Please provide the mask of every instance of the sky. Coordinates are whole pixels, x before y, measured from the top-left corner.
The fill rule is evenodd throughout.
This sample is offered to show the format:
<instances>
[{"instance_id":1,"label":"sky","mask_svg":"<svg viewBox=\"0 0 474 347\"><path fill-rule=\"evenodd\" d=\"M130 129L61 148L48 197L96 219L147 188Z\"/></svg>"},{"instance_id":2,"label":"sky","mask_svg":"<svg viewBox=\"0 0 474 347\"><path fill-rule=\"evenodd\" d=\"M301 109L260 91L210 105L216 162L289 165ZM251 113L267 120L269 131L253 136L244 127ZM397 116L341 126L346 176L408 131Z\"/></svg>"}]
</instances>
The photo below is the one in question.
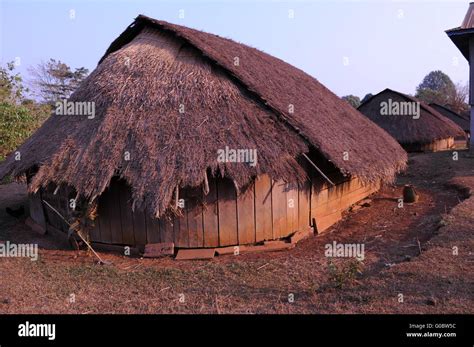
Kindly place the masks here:
<instances>
[{"instance_id":1,"label":"sky","mask_svg":"<svg viewBox=\"0 0 474 347\"><path fill-rule=\"evenodd\" d=\"M468 8L469 1L356 1L330 0L308 1L233 0L155 1L107 1L103 0L85 1L53 0L44 1L20 0L0 0L0 64L16 60L19 72L28 80L28 68L53 57L75 68L84 66L92 71L112 41L140 14L206 31L247 44L279 58L310 74L339 96L351 94L361 97L368 93L376 93L386 88L390 88L414 95L416 87L431 70L441 70L449 75L454 82L468 83L468 63L443 31L460 25Z\"/></svg>"}]
</instances>

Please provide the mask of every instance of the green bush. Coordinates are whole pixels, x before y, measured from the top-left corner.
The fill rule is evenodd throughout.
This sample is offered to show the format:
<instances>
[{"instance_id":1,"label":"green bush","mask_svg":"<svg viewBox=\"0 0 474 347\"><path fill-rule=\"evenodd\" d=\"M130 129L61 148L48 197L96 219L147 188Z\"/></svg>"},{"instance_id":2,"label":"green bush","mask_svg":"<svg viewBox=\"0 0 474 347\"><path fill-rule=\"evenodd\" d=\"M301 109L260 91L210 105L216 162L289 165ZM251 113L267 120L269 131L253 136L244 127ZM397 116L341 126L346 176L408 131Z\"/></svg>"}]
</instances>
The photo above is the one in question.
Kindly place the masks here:
<instances>
[{"instance_id":1,"label":"green bush","mask_svg":"<svg viewBox=\"0 0 474 347\"><path fill-rule=\"evenodd\" d=\"M4 160L7 154L13 151L27 139L48 117L51 111L49 106L44 105L40 105L33 103L17 104L6 101L0 102L0 161Z\"/></svg>"}]
</instances>

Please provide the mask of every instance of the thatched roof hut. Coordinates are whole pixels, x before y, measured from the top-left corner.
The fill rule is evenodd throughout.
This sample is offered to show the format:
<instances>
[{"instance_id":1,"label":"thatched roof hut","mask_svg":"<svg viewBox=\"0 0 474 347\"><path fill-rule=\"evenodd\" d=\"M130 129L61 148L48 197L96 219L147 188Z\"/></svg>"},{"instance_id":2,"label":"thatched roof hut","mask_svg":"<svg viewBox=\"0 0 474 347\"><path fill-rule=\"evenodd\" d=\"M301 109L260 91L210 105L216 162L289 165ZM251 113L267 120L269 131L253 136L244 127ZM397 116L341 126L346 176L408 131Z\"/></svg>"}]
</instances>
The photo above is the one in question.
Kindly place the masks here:
<instances>
[{"instance_id":1,"label":"thatched roof hut","mask_svg":"<svg viewBox=\"0 0 474 347\"><path fill-rule=\"evenodd\" d=\"M425 103L413 97L387 88L379 93L373 96L359 106L358 110L390 134L408 151L434 151L451 148L454 144L454 137L465 137L464 131L456 124Z\"/></svg>"},{"instance_id":2,"label":"thatched roof hut","mask_svg":"<svg viewBox=\"0 0 474 347\"><path fill-rule=\"evenodd\" d=\"M461 115L455 112L451 109L445 106L437 104L438 103L430 103L429 106L433 108L443 115L451 120L459 126L464 130L466 134L470 134L470 122L468 118Z\"/></svg>"},{"instance_id":3,"label":"thatched roof hut","mask_svg":"<svg viewBox=\"0 0 474 347\"><path fill-rule=\"evenodd\" d=\"M171 209L176 210L177 199L193 189L194 195L204 192L204 200L223 179L232 191L228 196L243 195L258 177L270 177L271 182L292 183L302 187L310 180L314 164L329 177L332 171L346 180L357 178L363 186L393 180L395 174L405 167L406 153L390 136L306 73L276 58L248 46L214 35L153 19L140 15L110 46L96 68L71 97L70 102L95 102L95 117L53 115L18 150L22 156L18 162L12 154L0 167L0 176L29 173L29 192L61 191L65 186L90 203L101 199L113 202L118 199L104 197L116 181L126 184L129 190L122 199L135 211L145 211L146 219L162 217ZM254 164L218 161L217 152L225 148L255 149L259 160ZM219 233L227 223L219 219ZM188 233L192 233L188 210ZM236 242L216 242L221 246ZM220 190L218 200L226 195ZM239 208L238 204L228 210L234 211ZM255 200L258 193L254 186Z\"/></svg>"}]
</instances>

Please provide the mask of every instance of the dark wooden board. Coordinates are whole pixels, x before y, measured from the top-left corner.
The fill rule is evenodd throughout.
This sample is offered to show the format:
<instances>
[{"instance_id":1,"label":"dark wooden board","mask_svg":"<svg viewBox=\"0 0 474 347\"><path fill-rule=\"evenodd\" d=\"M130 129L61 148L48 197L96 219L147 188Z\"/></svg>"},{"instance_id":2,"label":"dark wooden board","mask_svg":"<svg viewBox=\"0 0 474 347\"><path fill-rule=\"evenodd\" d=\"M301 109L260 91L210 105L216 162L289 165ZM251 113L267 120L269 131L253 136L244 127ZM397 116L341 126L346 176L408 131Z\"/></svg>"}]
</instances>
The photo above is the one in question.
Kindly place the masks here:
<instances>
[{"instance_id":1,"label":"dark wooden board","mask_svg":"<svg viewBox=\"0 0 474 347\"><path fill-rule=\"evenodd\" d=\"M108 200L106 204L108 218L110 219L110 224L112 243L117 244L123 244L122 226L120 212L120 192L118 182L112 180L107 196Z\"/></svg>"},{"instance_id":2,"label":"dark wooden board","mask_svg":"<svg viewBox=\"0 0 474 347\"><path fill-rule=\"evenodd\" d=\"M189 247L194 248L203 247L204 243L203 226L203 210L201 201L202 197L202 189L201 187L193 189L189 189L187 193L187 197L185 205L186 210L188 227L189 237Z\"/></svg>"},{"instance_id":3,"label":"dark wooden board","mask_svg":"<svg viewBox=\"0 0 474 347\"><path fill-rule=\"evenodd\" d=\"M162 216L164 217L160 217L159 221L160 241L161 242L174 242L175 238L174 233L175 233L174 228L174 219L176 219L172 216Z\"/></svg>"},{"instance_id":4,"label":"dark wooden board","mask_svg":"<svg viewBox=\"0 0 474 347\"><path fill-rule=\"evenodd\" d=\"M110 221L109 212L108 214L109 209L107 204L110 199L108 197L108 189L100 196L98 204L99 204L98 209L98 216L96 219L100 227L100 241L104 243L112 243L112 237Z\"/></svg>"},{"instance_id":5,"label":"dark wooden board","mask_svg":"<svg viewBox=\"0 0 474 347\"><path fill-rule=\"evenodd\" d=\"M154 217L151 211L147 208L145 211L146 233L146 237L147 243L155 243L164 242L161 238L162 232L160 228L161 224L162 224L159 219L155 218ZM171 242L173 241L172 239Z\"/></svg>"},{"instance_id":6,"label":"dark wooden board","mask_svg":"<svg viewBox=\"0 0 474 347\"><path fill-rule=\"evenodd\" d=\"M147 242L147 229L145 211L142 207L142 209L136 209L134 210L132 215L133 219L133 225L135 244L138 245L145 245Z\"/></svg>"},{"instance_id":7,"label":"dark wooden board","mask_svg":"<svg viewBox=\"0 0 474 347\"><path fill-rule=\"evenodd\" d=\"M28 195L30 216L31 216L32 220L42 227L46 229L46 221L44 209L43 204L41 200L41 192L39 191L35 194L31 194L31 193Z\"/></svg>"},{"instance_id":8,"label":"dark wooden board","mask_svg":"<svg viewBox=\"0 0 474 347\"><path fill-rule=\"evenodd\" d=\"M120 182L118 186L118 190L120 205L120 212L122 232L123 244L128 245L135 245L134 228L132 209L132 203L131 190L124 182Z\"/></svg>"}]
</instances>

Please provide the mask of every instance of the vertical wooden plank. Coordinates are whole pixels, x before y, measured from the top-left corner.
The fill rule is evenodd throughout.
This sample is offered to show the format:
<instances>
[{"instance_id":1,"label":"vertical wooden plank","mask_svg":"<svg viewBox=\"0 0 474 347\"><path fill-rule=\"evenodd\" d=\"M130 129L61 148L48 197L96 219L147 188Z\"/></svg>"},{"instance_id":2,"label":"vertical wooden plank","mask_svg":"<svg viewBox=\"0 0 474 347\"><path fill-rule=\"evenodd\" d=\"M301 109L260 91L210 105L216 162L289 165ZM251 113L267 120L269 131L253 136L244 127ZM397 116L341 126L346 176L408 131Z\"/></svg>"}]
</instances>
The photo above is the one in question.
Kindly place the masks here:
<instances>
[{"instance_id":1,"label":"vertical wooden plank","mask_svg":"<svg viewBox=\"0 0 474 347\"><path fill-rule=\"evenodd\" d=\"M180 226L180 221L179 217L175 216L174 216L172 220L171 225L173 232L173 241L176 247L181 247L180 241L181 241L180 237L181 237L179 228Z\"/></svg>"},{"instance_id":2,"label":"vertical wooden plank","mask_svg":"<svg viewBox=\"0 0 474 347\"><path fill-rule=\"evenodd\" d=\"M162 232L160 228L162 223L161 223L160 219L155 218L149 208L146 208L145 211L146 234L146 243L150 244L151 243L157 243L161 242L161 238Z\"/></svg>"},{"instance_id":3,"label":"vertical wooden plank","mask_svg":"<svg viewBox=\"0 0 474 347\"><path fill-rule=\"evenodd\" d=\"M186 210L188 227L189 237L189 247L193 248L202 247L204 246L203 223L203 210L201 201L202 197L202 188L198 187L200 188L188 189L186 203Z\"/></svg>"},{"instance_id":4,"label":"vertical wooden plank","mask_svg":"<svg viewBox=\"0 0 474 347\"><path fill-rule=\"evenodd\" d=\"M120 212L122 232L122 243L126 245L135 245L134 230L132 210L131 195L131 191L124 181L118 181L118 192L120 205Z\"/></svg>"},{"instance_id":5,"label":"vertical wooden plank","mask_svg":"<svg viewBox=\"0 0 474 347\"><path fill-rule=\"evenodd\" d=\"M305 230L311 225L310 218L310 193L311 187L310 182L306 182L299 188L298 197L299 201L298 206L298 230Z\"/></svg>"},{"instance_id":6,"label":"vertical wooden plank","mask_svg":"<svg viewBox=\"0 0 474 347\"><path fill-rule=\"evenodd\" d=\"M218 204L219 226L219 246L226 246L238 244L237 215L237 203L236 190L231 180L225 179L217 179Z\"/></svg>"},{"instance_id":7,"label":"vertical wooden plank","mask_svg":"<svg viewBox=\"0 0 474 347\"><path fill-rule=\"evenodd\" d=\"M175 247L181 247L185 248L189 247L189 232L187 222L186 210L184 205L184 208L179 207L179 211L180 215L175 215L174 218L173 231L174 229ZM179 191L179 200L183 199L186 205L187 197L187 192L181 188Z\"/></svg>"},{"instance_id":8,"label":"vertical wooden plank","mask_svg":"<svg viewBox=\"0 0 474 347\"><path fill-rule=\"evenodd\" d=\"M97 206L96 215L95 219L91 222L92 225L90 230L89 231L89 237L91 241L96 242L102 242L101 237L100 229L100 225L99 206L100 200L98 200L97 202L96 200ZM73 212L69 205L70 198L71 199L73 199L76 195L76 191L73 189L68 188L65 193L67 208L70 210L69 215L72 215Z\"/></svg>"},{"instance_id":9,"label":"vertical wooden plank","mask_svg":"<svg viewBox=\"0 0 474 347\"><path fill-rule=\"evenodd\" d=\"M97 216L95 220L93 222L93 228L90 230L90 234L89 234L91 241L96 242L102 242L100 230L100 220L98 216Z\"/></svg>"},{"instance_id":10,"label":"vertical wooden plank","mask_svg":"<svg viewBox=\"0 0 474 347\"><path fill-rule=\"evenodd\" d=\"M287 190L286 194L287 198L287 226L286 230L282 236L282 237L286 237L298 230L298 207L299 203L298 196L298 186L295 184L287 184Z\"/></svg>"},{"instance_id":11,"label":"vertical wooden plank","mask_svg":"<svg viewBox=\"0 0 474 347\"><path fill-rule=\"evenodd\" d=\"M137 245L145 245L147 242L147 226L146 222L145 209L141 208L143 209L135 209L135 210L132 215L133 221L134 238L136 246Z\"/></svg>"},{"instance_id":12,"label":"vertical wooden plank","mask_svg":"<svg viewBox=\"0 0 474 347\"><path fill-rule=\"evenodd\" d=\"M60 189L60 202L61 208L60 212L65 214L64 215L66 219L66 220L70 220L73 215L73 211L70 205L70 200L76 197L76 195L77 195L75 190L65 185L62 185ZM69 229L69 225L63 221L62 224L62 230L66 232L67 233Z\"/></svg>"},{"instance_id":13,"label":"vertical wooden plank","mask_svg":"<svg viewBox=\"0 0 474 347\"><path fill-rule=\"evenodd\" d=\"M255 199L254 184L252 183L248 188L237 197L238 225L238 238L239 244L250 244L256 242L255 223Z\"/></svg>"},{"instance_id":14,"label":"vertical wooden plank","mask_svg":"<svg viewBox=\"0 0 474 347\"><path fill-rule=\"evenodd\" d=\"M43 202L43 206L45 211L46 220L49 224L57 229L61 229L61 220L59 216L52 210L50 206L57 210L58 209L57 196L53 194L54 190L50 185L48 188L44 190L41 197L47 204Z\"/></svg>"},{"instance_id":15,"label":"vertical wooden plank","mask_svg":"<svg viewBox=\"0 0 474 347\"><path fill-rule=\"evenodd\" d=\"M118 183L116 180L112 180L108 190L106 206L107 211L107 215L110 221L111 238L111 242L115 244L122 244L123 242L122 231L121 227L120 206L120 199Z\"/></svg>"},{"instance_id":16,"label":"vertical wooden plank","mask_svg":"<svg viewBox=\"0 0 474 347\"><path fill-rule=\"evenodd\" d=\"M46 221L45 214L42 201L41 200L41 190L40 190L35 194L28 194L29 198L29 208L30 216L32 219L34 221L38 224L44 228L46 228Z\"/></svg>"},{"instance_id":17,"label":"vertical wooden plank","mask_svg":"<svg viewBox=\"0 0 474 347\"><path fill-rule=\"evenodd\" d=\"M180 216L174 216L173 220L173 224L174 242L176 247L187 248L189 247L189 237L187 225L187 220L186 215L184 210L184 215Z\"/></svg>"},{"instance_id":18,"label":"vertical wooden plank","mask_svg":"<svg viewBox=\"0 0 474 347\"><path fill-rule=\"evenodd\" d=\"M203 217L204 246L205 247L217 247L219 244L219 232L218 215L217 192L217 181L213 178L209 178L209 193L204 196Z\"/></svg>"},{"instance_id":19,"label":"vertical wooden plank","mask_svg":"<svg viewBox=\"0 0 474 347\"><path fill-rule=\"evenodd\" d=\"M54 196L55 207L58 212L68 221L71 217L71 212L67 202L67 197L63 194L66 194L64 187L65 186L60 186L57 192ZM57 229L67 233L69 229L69 226L65 223L63 219L58 216L58 222Z\"/></svg>"},{"instance_id":20,"label":"vertical wooden plank","mask_svg":"<svg viewBox=\"0 0 474 347\"><path fill-rule=\"evenodd\" d=\"M172 216L164 216L159 219L160 241L161 242L175 242L174 235L174 217Z\"/></svg>"},{"instance_id":21,"label":"vertical wooden plank","mask_svg":"<svg viewBox=\"0 0 474 347\"><path fill-rule=\"evenodd\" d=\"M255 181L255 215L256 237L256 243L265 240L269 240L273 238L272 211L272 186L270 177L267 175L260 175Z\"/></svg>"},{"instance_id":22,"label":"vertical wooden plank","mask_svg":"<svg viewBox=\"0 0 474 347\"><path fill-rule=\"evenodd\" d=\"M98 214L98 220L100 227L100 241L104 243L112 243L112 237L110 221L110 217L108 211L109 210L107 204L110 199L108 197L109 193L109 189L106 189L99 199Z\"/></svg>"},{"instance_id":23,"label":"vertical wooden plank","mask_svg":"<svg viewBox=\"0 0 474 347\"><path fill-rule=\"evenodd\" d=\"M272 209L273 231L273 238L278 239L284 236L287 228L287 207L286 184L281 181L273 181L272 192Z\"/></svg>"}]
</instances>

